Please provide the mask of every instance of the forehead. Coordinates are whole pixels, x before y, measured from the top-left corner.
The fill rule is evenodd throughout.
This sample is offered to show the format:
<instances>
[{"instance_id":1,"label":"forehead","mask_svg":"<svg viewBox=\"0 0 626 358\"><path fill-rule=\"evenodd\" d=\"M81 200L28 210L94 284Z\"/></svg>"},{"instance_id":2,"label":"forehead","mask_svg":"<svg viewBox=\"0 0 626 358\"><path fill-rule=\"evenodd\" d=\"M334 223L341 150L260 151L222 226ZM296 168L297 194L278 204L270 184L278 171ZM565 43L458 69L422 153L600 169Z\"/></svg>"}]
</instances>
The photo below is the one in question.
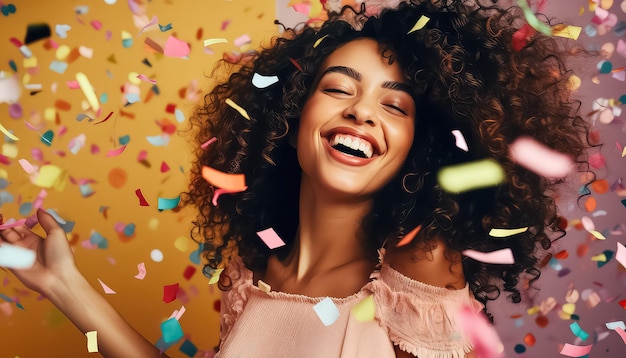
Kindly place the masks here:
<instances>
[{"instance_id":1,"label":"forehead","mask_svg":"<svg viewBox=\"0 0 626 358\"><path fill-rule=\"evenodd\" d=\"M403 80L402 73L397 61L393 61L390 65L388 50L383 54L384 47L375 40L368 38L363 38L351 41L335 49L326 59L322 64L320 71L321 74L328 67L340 65L350 67L356 69L365 74L383 70L395 80Z\"/></svg>"}]
</instances>

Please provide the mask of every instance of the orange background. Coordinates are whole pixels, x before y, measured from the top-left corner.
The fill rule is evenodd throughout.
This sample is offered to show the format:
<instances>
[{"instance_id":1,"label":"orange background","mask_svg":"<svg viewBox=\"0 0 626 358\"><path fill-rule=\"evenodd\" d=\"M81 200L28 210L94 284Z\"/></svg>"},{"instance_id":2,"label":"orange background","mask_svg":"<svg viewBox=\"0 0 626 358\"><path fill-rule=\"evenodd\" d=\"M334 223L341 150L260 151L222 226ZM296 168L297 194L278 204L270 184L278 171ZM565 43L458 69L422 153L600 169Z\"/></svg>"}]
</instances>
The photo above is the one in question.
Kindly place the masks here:
<instances>
[{"instance_id":1,"label":"orange background","mask_svg":"<svg viewBox=\"0 0 626 358\"><path fill-rule=\"evenodd\" d=\"M18 11L8 16L0 15L0 69L10 76L16 74L20 82L42 84L42 91L34 95L23 89L19 100L24 114L18 119L9 118L8 103L0 103L0 122L21 140L12 143L2 140L4 155L17 149L17 155L9 165L0 165L0 177L8 179L9 185L2 190L14 195L13 203L3 203L0 209L6 219L25 217L19 213L20 204L33 202L42 189L33 184L17 162L20 158L40 167L45 161L64 169L72 179L94 179L90 186L94 194L84 198L78 185L68 182L63 190L47 189L44 207L56 210L63 219L77 223L70 236L79 268L95 288L104 294L98 279L117 292L106 297L126 319L151 341L156 342L160 335L160 323L184 305L187 311L179 321L187 338L201 350L210 350L218 343L219 325L214 303L219 298L217 287L209 286L201 271L202 266L193 264L188 257L199 246L189 238L191 212L157 211L157 197L173 198L186 189L187 173L191 156L185 133L170 135L168 146L153 146L145 138L163 134L160 123L166 121L180 130L187 129L187 120L179 124L174 115L166 112L167 104L173 104L187 116L193 108L194 101L180 96L179 91L194 92L187 89L192 81L197 81L198 91L203 92L210 87L209 75L214 63L226 52L240 52L265 43L276 33L274 0L203 1L181 0L142 1L147 19L157 16L159 25L173 24L171 30L162 33L158 28L140 34L126 0L108 6L104 1L74 1L16 0L3 4L13 3ZM25 288L7 270L0 270L0 293L22 304L23 312L15 303L0 299L0 357L88 356L85 336L80 332L50 304ZM37 60L37 68L25 69L23 56L9 40L12 36L24 42L27 24L46 23L51 26L52 36L27 45ZM74 80L77 72L86 73L98 96L109 95L98 116L81 105L86 99L80 89L69 89L66 82ZM191 52L187 59L168 57L145 49L144 40L150 38L163 46L170 35L190 44ZM78 49L80 45L93 49L93 58L78 56L61 75L48 68L56 56L55 45ZM131 71L156 80L160 95L148 96L153 84L145 81L139 82L140 101L127 106L121 88L128 84ZM82 244L90 238L93 229L109 240L107 249L87 249ZM179 283L181 297L170 303L162 302L163 286ZM114 188L107 179L114 168L122 169L128 178L120 188ZM115 230L115 223L136 224L135 235L129 240ZM69 141L81 134L86 135L86 144L76 155L69 152ZM107 152L120 146L119 137L130 135L130 143L120 156L106 157ZM229 43L210 46L214 53L206 53L202 41L209 38L225 38ZM44 145L39 137L48 129L55 133L51 146ZM237 48L233 40L247 33L252 44ZM72 26L63 39L54 32L57 23ZM145 262L147 274L144 280L135 279L139 262ZM126 49L122 44L122 30L131 33L133 44ZM154 262L149 255L153 249L162 250L164 258L163 262ZM173 357L187 356L178 350L182 340L166 352ZM141 207L134 192L139 188L150 205ZM183 278L183 272L190 265L197 270L190 280ZM55 110L55 103L61 99L71 106L68 110ZM40 162L30 154L32 149L42 150L44 162ZM138 162L138 154L146 150L149 167ZM89 6L86 14L76 15L75 8L84 5ZM81 113L96 117L93 121L75 119ZM175 247L176 239L181 237L185 247ZM102 23L98 31L90 23L95 20ZM17 73L8 66L11 59L17 65ZM91 154L91 145L99 146L99 153ZM110 113L114 112L108 121L95 125ZM161 173L161 163L166 163L170 170ZM28 122L38 128L30 130L24 122ZM153 67L141 63L146 58ZM53 114L46 120L46 111ZM107 206L106 215L100 210Z\"/></svg>"}]
</instances>

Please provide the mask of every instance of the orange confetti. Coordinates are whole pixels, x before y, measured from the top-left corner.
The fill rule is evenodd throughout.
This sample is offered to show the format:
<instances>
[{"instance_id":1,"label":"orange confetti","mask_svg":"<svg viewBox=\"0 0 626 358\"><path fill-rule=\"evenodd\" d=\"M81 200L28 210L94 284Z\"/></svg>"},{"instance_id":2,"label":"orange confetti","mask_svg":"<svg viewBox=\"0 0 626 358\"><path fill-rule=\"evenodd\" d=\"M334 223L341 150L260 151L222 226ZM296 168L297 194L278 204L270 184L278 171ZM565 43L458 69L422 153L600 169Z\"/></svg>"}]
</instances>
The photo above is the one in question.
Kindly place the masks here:
<instances>
[{"instance_id":1,"label":"orange confetti","mask_svg":"<svg viewBox=\"0 0 626 358\"><path fill-rule=\"evenodd\" d=\"M567 250L563 250L557 253L556 253L554 257L558 259L564 259L568 258L569 254L568 254Z\"/></svg>"},{"instance_id":2,"label":"orange confetti","mask_svg":"<svg viewBox=\"0 0 626 358\"><path fill-rule=\"evenodd\" d=\"M420 230L422 225L418 225L417 227L412 230L400 240L396 246L399 247L407 245L412 241Z\"/></svg>"},{"instance_id":3,"label":"orange confetti","mask_svg":"<svg viewBox=\"0 0 626 358\"><path fill-rule=\"evenodd\" d=\"M593 191L599 194L603 194L609 191L609 184L607 180L602 179L600 180L596 180L590 184Z\"/></svg>"},{"instance_id":4,"label":"orange confetti","mask_svg":"<svg viewBox=\"0 0 626 358\"><path fill-rule=\"evenodd\" d=\"M531 333L528 333L524 338L524 343L529 346L534 346L534 345L536 342L535 336Z\"/></svg>"},{"instance_id":5,"label":"orange confetti","mask_svg":"<svg viewBox=\"0 0 626 358\"><path fill-rule=\"evenodd\" d=\"M594 212L597 206L597 202L595 198L591 196L587 198L584 205L585 209L588 212Z\"/></svg>"},{"instance_id":6,"label":"orange confetti","mask_svg":"<svg viewBox=\"0 0 626 358\"><path fill-rule=\"evenodd\" d=\"M108 179L109 183L112 187L117 189L121 188L125 185L127 178L127 174L125 170L121 168L114 168L109 172Z\"/></svg>"},{"instance_id":7,"label":"orange confetti","mask_svg":"<svg viewBox=\"0 0 626 358\"><path fill-rule=\"evenodd\" d=\"M55 103L55 108L62 111L68 111L71 109L71 105L70 103L66 101L61 99L57 99Z\"/></svg>"},{"instance_id":8,"label":"orange confetti","mask_svg":"<svg viewBox=\"0 0 626 358\"><path fill-rule=\"evenodd\" d=\"M578 257L582 257L587 255L589 251L589 248L587 244L585 243L578 245L576 252Z\"/></svg>"},{"instance_id":9,"label":"orange confetti","mask_svg":"<svg viewBox=\"0 0 626 358\"><path fill-rule=\"evenodd\" d=\"M202 177L209 183L219 188L225 189L231 192L239 192L244 191L248 188L245 184L245 176L242 174L235 174L225 173L212 168L205 165L202 169Z\"/></svg>"}]
</instances>

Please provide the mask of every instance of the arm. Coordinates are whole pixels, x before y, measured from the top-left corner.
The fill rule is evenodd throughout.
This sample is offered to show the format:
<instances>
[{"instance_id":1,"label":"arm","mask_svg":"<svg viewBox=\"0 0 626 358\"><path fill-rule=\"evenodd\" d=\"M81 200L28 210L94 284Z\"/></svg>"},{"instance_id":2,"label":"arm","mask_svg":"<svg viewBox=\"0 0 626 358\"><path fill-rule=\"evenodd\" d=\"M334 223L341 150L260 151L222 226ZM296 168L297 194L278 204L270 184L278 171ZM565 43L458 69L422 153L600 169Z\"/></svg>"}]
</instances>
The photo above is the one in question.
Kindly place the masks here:
<instances>
[{"instance_id":1,"label":"arm","mask_svg":"<svg viewBox=\"0 0 626 358\"><path fill-rule=\"evenodd\" d=\"M160 357L159 350L130 326L108 302L91 286L78 270L65 233L51 215L40 209L37 213L37 218L47 235L45 239L23 226L0 231L0 246L4 242L34 250L38 256L32 268L11 270L27 287L44 295L82 332L97 331L99 352L105 357Z\"/></svg>"},{"instance_id":2,"label":"arm","mask_svg":"<svg viewBox=\"0 0 626 358\"><path fill-rule=\"evenodd\" d=\"M385 255L385 262L389 264L395 270L410 278L433 286L442 287L450 289L461 289L465 287L466 283L463 272L460 253L451 253L450 257L446 257L446 247L440 240L432 251L415 250L393 247L387 248ZM414 357L412 354L402 351L398 346L394 346L397 358L407 358ZM469 358L476 358L476 353L470 352L464 357Z\"/></svg>"}]
</instances>

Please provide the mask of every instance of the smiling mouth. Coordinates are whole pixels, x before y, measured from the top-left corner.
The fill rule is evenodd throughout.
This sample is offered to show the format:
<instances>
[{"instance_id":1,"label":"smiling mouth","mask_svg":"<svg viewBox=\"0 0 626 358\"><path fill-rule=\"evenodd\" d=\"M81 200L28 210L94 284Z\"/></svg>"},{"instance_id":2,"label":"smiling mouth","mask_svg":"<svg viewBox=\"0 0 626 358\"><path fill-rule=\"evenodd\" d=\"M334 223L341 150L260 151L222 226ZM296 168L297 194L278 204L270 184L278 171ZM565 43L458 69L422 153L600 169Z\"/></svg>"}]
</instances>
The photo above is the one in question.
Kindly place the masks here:
<instances>
[{"instance_id":1,"label":"smiling mouth","mask_svg":"<svg viewBox=\"0 0 626 358\"><path fill-rule=\"evenodd\" d=\"M349 135L343 134L335 134L331 139L330 143L332 148L341 152L348 155L368 159L372 157L374 153L372 145L367 141L361 138Z\"/></svg>"}]
</instances>

